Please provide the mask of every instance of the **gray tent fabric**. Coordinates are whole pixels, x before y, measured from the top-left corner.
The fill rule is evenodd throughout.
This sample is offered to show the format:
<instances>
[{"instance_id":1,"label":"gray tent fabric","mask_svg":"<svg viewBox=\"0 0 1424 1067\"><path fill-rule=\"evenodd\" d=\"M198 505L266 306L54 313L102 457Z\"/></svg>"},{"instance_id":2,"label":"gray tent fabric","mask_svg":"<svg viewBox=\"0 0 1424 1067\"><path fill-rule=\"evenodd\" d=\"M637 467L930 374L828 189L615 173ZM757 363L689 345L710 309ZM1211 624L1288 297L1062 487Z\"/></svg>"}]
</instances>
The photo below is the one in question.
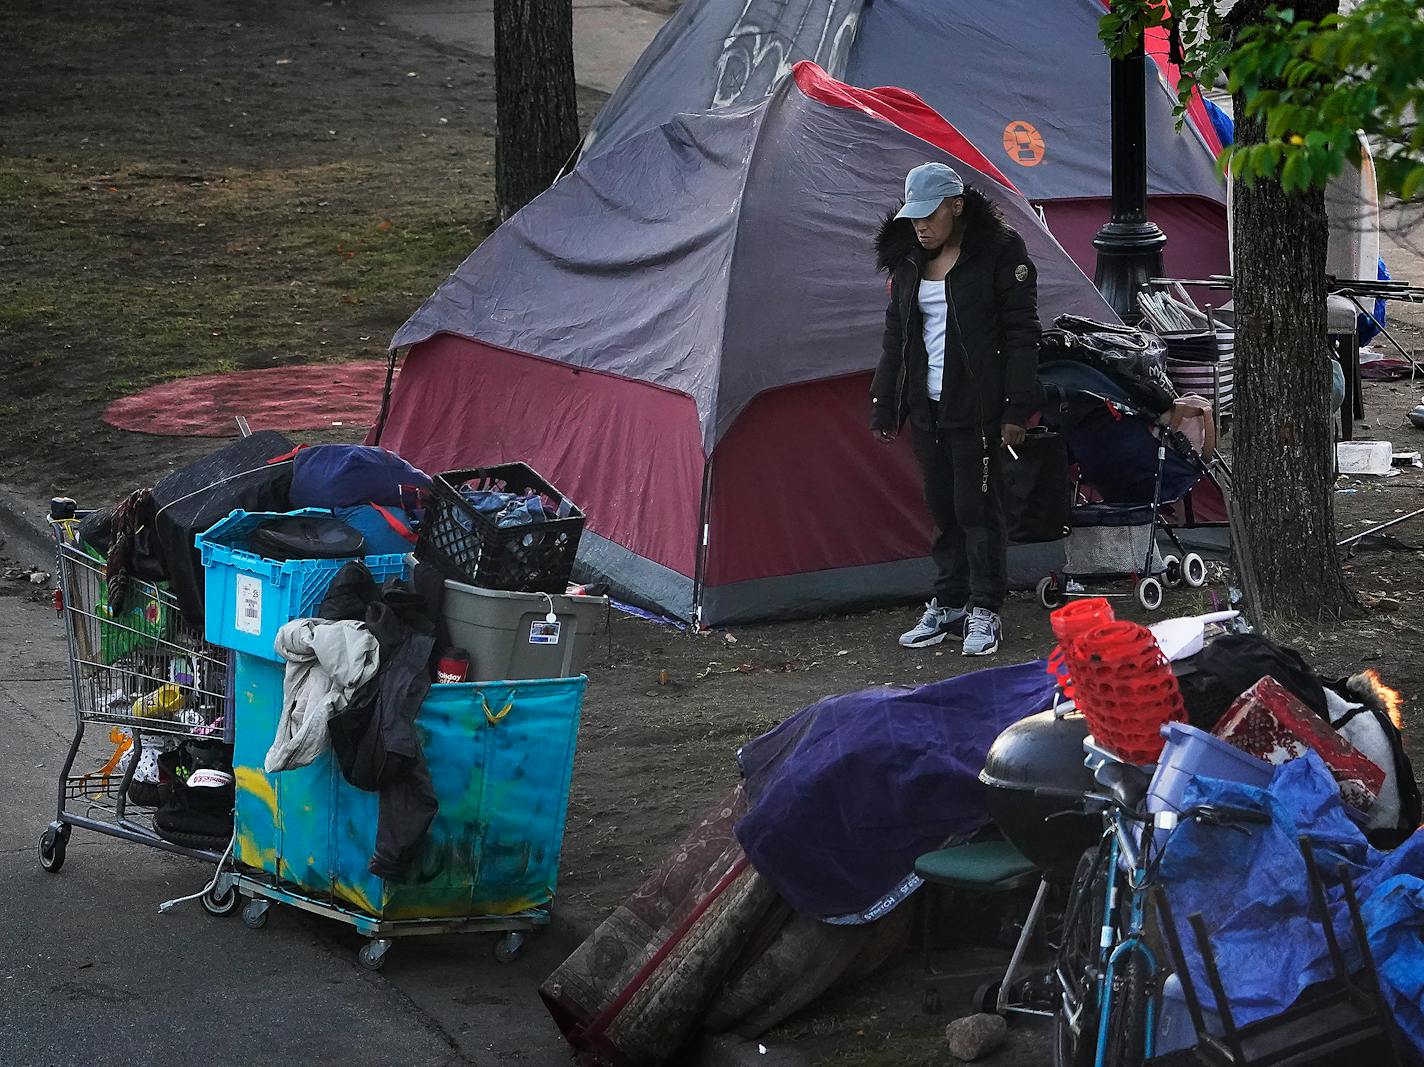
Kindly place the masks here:
<instances>
[{"instance_id":1,"label":"gray tent fabric","mask_svg":"<svg viewBox=\"0 0 1424 1067\"><path fill-rule=\"evenodd\" d=\"M729 0L715 4L686 0L645 50L595 120L584 144L585 153L604 140L608 145L662 124L677 114L756 103L768 97L797 61L810 60L839 80L843 74L864 0Z\"/></svg>"},{"instance_id":2,"label":"gray tent fabric","mask_svg":"<svg viewBox=\"0 0 1424 1067\"><path fill-rule=\"evenodd\" d=\"M796 60L811 59L834 77L860 87L895 86L911 90L954 123L1001 168L1031 201L1110 195L1109 63L1096 26L1105 9L1101 0L1000 0L991 3L943 0L687 0L656 37L597 116L585 145L585 158L609 151L617 144L678 115L751 102L774 91L776 70L784 74ZM1207 147L1190 123L1177 130L1172 92L1148 63L1149 191L1155 195L1196 195L1224 204L1224 188ZM1003 144L1010 125L1030 124L1044 141L1040 161L1018 166Z\"/></svg>"},{"instance_id":3,"label":"gray tent fabric","mask_svg":"<svg viewBox=\"0 0 1424 1067\"><path fill-rule=\"evenodd\" d=\"M787 77L770 98L755 106L683 115L579 163L572 172L493 233L392 338L392 348L412 345L443 332L555 361L652 383L693 397L708 455L749 403L764 390L866 372L878 360L886 283L874 270L872 241L884 214L898 205L905 172L932 159L953 165L1002 209L1037 263L1041 319L1072 313L1111 321L1112 312L1021 196L947 153L876 116L810 99Z\"/></svg>"},{"instance_id":4,"label":"gray tent fabric","mask_svg":"<svg viewBox=\"0 0 1424 1067\"><path fill-rule=\"evenodd\" d=\"M1106 196L1111 190L1109 63L1096 26L1105 9L1100 0L997 0L993 3L936 3L923 0L875 0L865 6L844 80L859 86L894 85L913 91L942 113L953 114L956 127L1000 165L1029 200ZM1148 191L1152 194L1197 195L1224 202L1224 187L1210 153L1189 123L1176 130L1175 100L1152 63L1146 63ZM1044 141L1041 159L1032 166L1010 165L1002 153L1006 128L1015 123L1031 124Z\"/></svg>"}]
</instances>

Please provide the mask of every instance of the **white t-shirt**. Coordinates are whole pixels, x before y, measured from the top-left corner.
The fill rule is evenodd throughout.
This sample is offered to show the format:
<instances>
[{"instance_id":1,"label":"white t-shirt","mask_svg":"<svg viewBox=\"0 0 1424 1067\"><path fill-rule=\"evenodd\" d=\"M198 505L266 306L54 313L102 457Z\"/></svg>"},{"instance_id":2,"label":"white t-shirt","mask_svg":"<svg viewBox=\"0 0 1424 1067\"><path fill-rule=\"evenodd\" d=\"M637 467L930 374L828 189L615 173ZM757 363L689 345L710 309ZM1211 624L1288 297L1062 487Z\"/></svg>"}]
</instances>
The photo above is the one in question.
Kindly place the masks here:
<instances>
[{"instance_id":1,"label":"white t-shirt","mask_svg":"<svg viewBox=\"0 0 1424 1067\"><path fill-rule=\"evenodd\" d=\"M919 290L918 300L923 322L923 338L928 357L927 391L930 399L937 402L941 396L943 383L945 359L945 341L947 321L946 282L942 279L937 281L921 280Z\"/></svg>"}]
</instances>

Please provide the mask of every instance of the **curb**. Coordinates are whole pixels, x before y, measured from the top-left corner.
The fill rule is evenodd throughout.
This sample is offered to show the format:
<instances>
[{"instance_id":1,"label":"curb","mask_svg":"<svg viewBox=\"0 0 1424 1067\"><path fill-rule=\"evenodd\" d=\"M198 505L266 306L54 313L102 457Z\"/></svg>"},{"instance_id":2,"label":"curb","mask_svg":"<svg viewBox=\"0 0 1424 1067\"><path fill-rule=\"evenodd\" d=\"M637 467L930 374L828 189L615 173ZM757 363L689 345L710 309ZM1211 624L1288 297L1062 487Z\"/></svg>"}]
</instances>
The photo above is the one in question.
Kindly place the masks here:
<instances>
[{"instance_id":1,"label":"curb","mask_svg":"<svg viewBox=\"0 0 1424 1067\"><path fill-rule=\"evenodd\" d=\"M23 556L22 562L53 565L56 548L47 523L46 506L34 503L26 496L9 487L0 486L0 537L4 537L0 544L13 556Z\"/></svg>"}]
</instances>

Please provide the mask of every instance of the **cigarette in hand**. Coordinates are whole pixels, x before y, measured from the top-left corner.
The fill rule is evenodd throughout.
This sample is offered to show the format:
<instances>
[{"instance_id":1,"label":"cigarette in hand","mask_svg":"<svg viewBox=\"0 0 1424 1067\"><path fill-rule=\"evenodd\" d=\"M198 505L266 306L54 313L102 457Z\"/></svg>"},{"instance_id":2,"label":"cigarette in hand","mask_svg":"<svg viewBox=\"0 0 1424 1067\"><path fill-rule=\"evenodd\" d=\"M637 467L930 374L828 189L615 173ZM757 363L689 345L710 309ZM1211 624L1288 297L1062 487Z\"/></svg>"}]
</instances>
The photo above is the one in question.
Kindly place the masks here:
<instances>
[{"instance_id":1,"label":"cigarette in hand","mask_svg":"<svg viewBox=\"0 0 1424 1067\"><path fill-rule=\"evenodd\" d=\"M1015 461L1019 460L1019 456L1012 445L1005 443L1005 447L1011 456Z\"/></svg>"}]
</instances>

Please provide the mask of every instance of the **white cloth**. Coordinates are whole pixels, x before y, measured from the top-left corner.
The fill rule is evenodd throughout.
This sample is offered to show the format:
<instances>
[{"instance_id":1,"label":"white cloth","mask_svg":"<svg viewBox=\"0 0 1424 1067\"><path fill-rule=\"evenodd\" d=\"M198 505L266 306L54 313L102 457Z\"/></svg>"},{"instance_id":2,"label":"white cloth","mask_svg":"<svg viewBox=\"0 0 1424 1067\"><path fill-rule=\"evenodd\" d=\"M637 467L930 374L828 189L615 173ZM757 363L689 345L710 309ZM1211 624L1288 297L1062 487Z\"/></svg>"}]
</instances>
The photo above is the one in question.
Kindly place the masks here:
<instances>
[{"instance_id":1,"label":"white cloth","mask_svg":"<svg viewBox=\"0 0 1424 1067\"><path fill-rule=\"evenodd\" d=\"M939 401L942 392L945 358L945 342L947 319L946 282L942 279L938 281L921 280L918 299L923 325L923 338L928 357L927 391L930 400Z\"/></svg>"},{"instance_id":2,"label":"white cloth","mask_svg":"<svg viewBox=\"0 0 1424 1067\"><path fill-rule=\"evenodd\" d=\"M274 741L263 762L268 774L298 768L312 763L329 747L328 720L346 707L355 691L376 674L379 666L379 644L362 623L309 618L291 621L279 629L273 647L287 663L284 680L283 704Z\"/></svg>"},{"instance_id":3,"label":"white cloth","mask_svg":"<svg viewBox=\"0 0 1424 1067\"><path fill-rule=\"evenodd\" d=\"M1401 807L1398 777L1393 748L1385 730L1371 710L1360 711L1363 705L1345 700L1332 690L1325 686L1328 717L1332 726L1363 755L1385 772L1385 778L1375 803L1368 813L1366 828L1370 830L1393 828L1399 823ZM1336 725L1352 713L1359 711L1341 725Z\"/></svg>"}]
</instances>

